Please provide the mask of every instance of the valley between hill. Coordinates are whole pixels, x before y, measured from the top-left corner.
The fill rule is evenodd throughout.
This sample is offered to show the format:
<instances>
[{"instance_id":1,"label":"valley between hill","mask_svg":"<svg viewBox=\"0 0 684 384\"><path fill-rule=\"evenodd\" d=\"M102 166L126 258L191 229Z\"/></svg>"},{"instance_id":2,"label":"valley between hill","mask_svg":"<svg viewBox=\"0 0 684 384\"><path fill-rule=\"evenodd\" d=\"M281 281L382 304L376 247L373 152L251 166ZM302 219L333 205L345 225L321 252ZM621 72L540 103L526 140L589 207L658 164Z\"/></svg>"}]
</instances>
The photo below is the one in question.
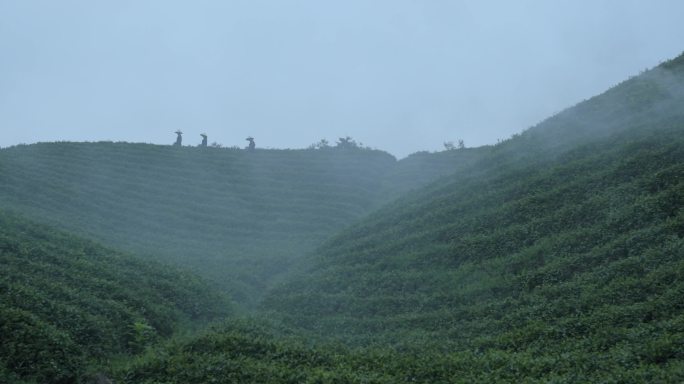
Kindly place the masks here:
<instances>
[{"instance_id":1,"label":"valley between hill","mask_svg":"<svg viewBox=\"0 0 684 384\"><path fill-rule=\"evenodd\" d=\"M259 300L268 287L288 272L291 264L302 255L311 251L325 239L395 196L464 166L479 154L479 150L465 150L427 156L419 154L399 162L385 152L358 148L309 150L258 150L252 153L235 149L199 148L120 143L68 143L64 142L19 146L0 150L0 207L13 210L34 219L60 226L108 245L152 259L186 267L218 284L240 304L249 307Z\"/></svg>"},{"instance_id":2,"label":"valley between hill","mask_svg":"<svg viewBox=\"0 0 684 384\"><path fill-rule=\"evenodd\" d=\"M120 383L380 383L605 382L609 383L680 382L684 379L684 88L684 54L562 112L496 146L417 155L398 161L382 151L351 149L238 151L115 143L49 143L0 149L0 257L2 261L0 379L10 382L86 382L98 371ZM191 333L188 321L202 328Z\"/></svg>"}]
</instances>

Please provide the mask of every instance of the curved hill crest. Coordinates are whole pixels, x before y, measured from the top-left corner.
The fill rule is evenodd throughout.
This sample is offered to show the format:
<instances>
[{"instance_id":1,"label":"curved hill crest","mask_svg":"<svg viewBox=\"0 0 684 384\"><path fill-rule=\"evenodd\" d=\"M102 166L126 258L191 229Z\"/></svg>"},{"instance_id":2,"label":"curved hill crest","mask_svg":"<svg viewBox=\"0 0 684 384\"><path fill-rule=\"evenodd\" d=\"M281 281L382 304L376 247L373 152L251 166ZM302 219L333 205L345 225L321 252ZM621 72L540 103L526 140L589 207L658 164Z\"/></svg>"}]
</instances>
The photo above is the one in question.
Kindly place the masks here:
<instances>
[{"instance_id":1,"label":"curved hill crest","mask_svg":"<svg viewBox=\"0 0 684 384\"><path fill-rule=\"evenodd\" d=\"M257 316L278 322L267 324L279 335L230 320L228 325L167 342L108 370L121 382L234 381L236 377L257 382L676 382L684 380L684 115L684 56L680 56L575 106L496 146L434 154L418 154L400 162L379 151L215 151L120 143L50 143L0 150L0 209L9 209L142 254L190 267L220 283L246 306L261 301ZM78 262L85 241L54 250L52 236L30 231L31 225L0 215L0 227L14 230L0 241L33 236L0 249L13 273L1 276L4 292L22 292L17 296L2 294L0 325L20 342L0 344L0 380L15 381L17 373L39 382L57 380L33 375L10 358L25 335L33 334L46 341L46 353L65 358L57 373L68 382L90 344L68 341L69 337L104 336L97 327L60 330L43 313L33 314L12 297L59 300L64 289L36 289L52 282L61 263ZM204 288L168 285L183 275L167 274L158 286L140 261L129 260L140 296L127 292L112 298L134 332L112 332L114 351L148 346L148 324L156 320L155 330L172 329ZM60 305L68 321L79 291L69 287L70 299ZM138 313L127 304L150 299L152 313ZM65 324L97 324L102 313L83 311L85 321ZM83 275L100 288L97 270ZM183 290L171 300L163 300L174 288Z\"/></svg>"},{"instance_id":2,"label":"curved hill crest","mask_svg":"<svg viewBox=\"0 0 684 384\"><path fill-rule=\"evenodd\" d=\"M337 231L352 223L395 196L429 182L478 156L478 150L453 151L433 156L414 156L399 162L386 152L357 148L327 148L316 150L258 150L251 152L228 148L204 148L104 142L96 143L59 142L17 146L0 150L0 208L11 209L38 220L54 224L109 245L147 257L187 267L223 286L239 302L249 306L260 298L268 287L289 271L291 264Z\"/></svg>"}]
</instances>

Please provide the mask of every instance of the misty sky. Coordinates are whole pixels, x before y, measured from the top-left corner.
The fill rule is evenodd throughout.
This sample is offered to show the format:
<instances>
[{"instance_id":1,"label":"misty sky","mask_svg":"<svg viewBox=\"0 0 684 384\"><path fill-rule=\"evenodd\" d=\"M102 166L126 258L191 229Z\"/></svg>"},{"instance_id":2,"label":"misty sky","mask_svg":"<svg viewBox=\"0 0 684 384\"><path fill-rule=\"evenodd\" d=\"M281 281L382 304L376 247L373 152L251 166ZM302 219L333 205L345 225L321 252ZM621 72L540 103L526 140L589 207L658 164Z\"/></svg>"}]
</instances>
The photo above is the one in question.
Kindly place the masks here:
<instances>
[{"instance_id":1,"label":"misty sky","mask_svg":"<svg viewBox=\"0 0 684 384\"><path fill-rule=\"evenodd\" d=\"M400 157L416 151L442 149L442 142L464 139L467 146L485 145L520 131L557 112L684 51L684 1L579 1L575 0L521 1L369 0L322 1L251 0L135 1L0 0L0 146L58 140L81 141L104 140L172 144L177 128L185 131L184 144L199 144L201 132L225 146L245 146L248 134L256 138L257 147L302 148L323 138L332 141L347 134L369 146L384 149Z\"/></svg>"}]
</instances>

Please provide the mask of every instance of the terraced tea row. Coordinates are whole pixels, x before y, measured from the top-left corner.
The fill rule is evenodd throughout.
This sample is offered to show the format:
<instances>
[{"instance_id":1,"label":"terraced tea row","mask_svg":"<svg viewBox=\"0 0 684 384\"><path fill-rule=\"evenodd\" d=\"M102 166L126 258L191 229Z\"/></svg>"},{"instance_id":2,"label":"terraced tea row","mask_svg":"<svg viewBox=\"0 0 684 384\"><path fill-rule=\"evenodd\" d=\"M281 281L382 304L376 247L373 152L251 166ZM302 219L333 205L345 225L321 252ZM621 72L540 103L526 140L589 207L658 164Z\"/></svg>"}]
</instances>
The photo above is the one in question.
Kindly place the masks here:
<instances>
[{"instance_id":1,"label":"terraced tea row","mask_svg":"<svg viewBox=\"0 0 684 384\"><path fill-rule=\"evenodd\" d=\"M72 143L62 142L8 148L0 151L0 205L89 236L110 245L188 267L218 282L236 297L248 303L260 297L271 281L287 271L291 262L312 249L333 233L363 216L398 192L388 193L387 177L398 165L394 158L384 152L358 149L288 150L258 150L252 153L234 149L190 148L120 143ZM420 176L425 182L448 170L453 159L445 157ZM393 180L412 179L410 171ZM413 166L412 172L420 171L420 167Z\"/></svg>"},{"instance_id":2,"label":"terraced tea row","mask_svg":"<svg viewBox=\"0 0 684 384\"><path fill-rule=\"evenodd\" d=\"M327 242L305 261L301 276L275 288L263 302L262 308L285 325L325 340L333 339L356 346L393 345L397 349L447 355L508 362L511 376L495 376L498 381L515 382L531 377L540 382L650 381L647 377L675 382L684 378L682 341L684 337L684 121L684 71L662 75L663 66L594 99L605 108L637 94L646 105L614 122L607 119L616 111L625 111L624 105L599 113L577 116L578 111L591 110L591 100L499 146L477 164L389 204ZM656 88L644 86L650 79L663 77L674 81ZM578 118L582 123L582 132L576 132ZM562 142L546 141L550 134ZM635 87L651 91L631 92ZM468 367L453 368L468 373ZM530 149L526 155L514 151Z\"/></svg>"},{"instance_id":3,"label":"terraced tea row","mask_svg":"<svg viewBox=\"0 0 684 384\"><path fill-rule=\"evenodd\" d=\"M228 300L215 292L196 277L165 266L142 261L54 229L0 211L0 326L0 379L11 381L29 379L38 382L69 382L74 380L93 364L116 354L139 352L160 337L168 337L180 327L191 321L197 325L228 315L230 311Z\"/></svg>"}]
</instances>

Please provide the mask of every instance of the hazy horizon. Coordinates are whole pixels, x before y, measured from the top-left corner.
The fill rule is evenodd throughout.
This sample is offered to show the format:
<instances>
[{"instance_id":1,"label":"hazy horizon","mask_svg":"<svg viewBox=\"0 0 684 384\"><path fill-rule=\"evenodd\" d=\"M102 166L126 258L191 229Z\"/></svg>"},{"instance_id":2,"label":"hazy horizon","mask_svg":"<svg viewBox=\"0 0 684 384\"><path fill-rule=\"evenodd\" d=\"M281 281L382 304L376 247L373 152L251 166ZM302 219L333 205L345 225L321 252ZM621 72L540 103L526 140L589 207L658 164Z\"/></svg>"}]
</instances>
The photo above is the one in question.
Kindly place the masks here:
<instances>
[{"instance_id":1,"label":"hazy horizon","mask_svg":"<svg viewBox=\"0 0 684 384\"><path fill-rule=\"evenodd\" d=\"M679 55L684 49L677 39L684 34L680 17L684 12L684 3L675 1L485 2L354 1L335 3L308 1L201 1L190 3L162 1L95 3L83 1L0 1L0 48L4 52L0 67L0 147L44 141L119 141L173 144L178 128L184 132L184 145L198 145L201 133L207 133L211 142L244 147L246 136L254 136L258 147L303 148L322 139L332 142L343 135L400 157L422 150L441 150L443 142L463 139L468 147L490 144L513 135L658 63Z\"/></svg>"}]
</instances>

